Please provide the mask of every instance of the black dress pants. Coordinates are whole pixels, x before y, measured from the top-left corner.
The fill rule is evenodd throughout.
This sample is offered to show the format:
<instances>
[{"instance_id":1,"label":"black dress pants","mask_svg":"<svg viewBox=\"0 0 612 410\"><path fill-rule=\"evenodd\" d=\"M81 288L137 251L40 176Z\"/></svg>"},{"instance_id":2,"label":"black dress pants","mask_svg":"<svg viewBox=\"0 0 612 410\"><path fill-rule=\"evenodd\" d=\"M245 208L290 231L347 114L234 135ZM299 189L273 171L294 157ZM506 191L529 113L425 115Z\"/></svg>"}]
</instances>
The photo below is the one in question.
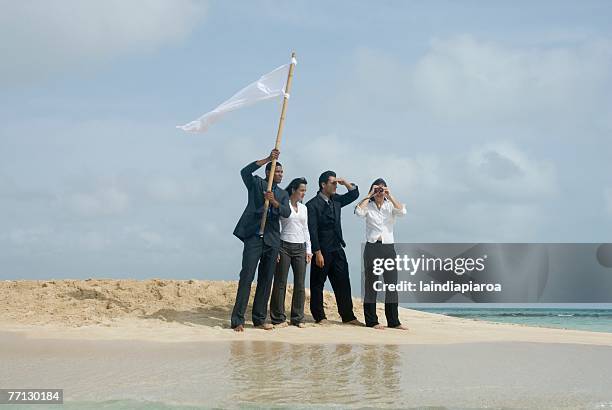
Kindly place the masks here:
<instances>
[{"instance_id":1,"label":"black dress pants","mask_svg":"<svg viewBox=\"0 0 612 410\"><path fill-rule=\"evenodd\" d=\"M271 247L264 242L263 238L257 235L254 235L245 239L242 258L242 268L240 272L239 281L235 304L231 316L231 327L234 328L244 324L245 320L244 316L247 308L251 289L251 285L254 279L256 269L258 268L258 274L256 290L254 298L252 313L253 324L256 326L263 324L266 319L268 302L270 297L272 281L279 251L278 247Z\"/></svg>"},{"instance_id":2,"label":"black dress pants","mask_svg":"<svg viewBox=\"0 0 612 410\"><path fill-rule=\"evenodd\" d=\"M311 265L310 282L311 294L310 309L315 321L318 322L326 318L323 303L323 290L325 282L328 277L334 292L339 312L343 322L348 322L356 319L353 311L353 307L347 259L343 248L339 248L331 251L322 250L325 265L321 268L316 265L316 258L314 255Z\"/></svg>"},{"instance_id":3,"label":"black dress pants","mask_svg":"<svg viewBox=\"0 0 612 410\"><path fill-rule=\"evenodd\" d=\"M366 326L372 327L379 324L376 309L377 292L374 288L374 282L381 280L381 275L374 275L374 259L380 258L387 259L396 259L396 254L395 249L393 244L383 244L381 241L373 243L367 242L365 246L364 253L364 311ZM398 295L397 291L389 291L385 293L385 314L388 327L395 327L400 325L398 310ZM388 270L384 270L382 277L385 284L397 284L398 276L397 269Z\"/></svg>"}]
</instances>

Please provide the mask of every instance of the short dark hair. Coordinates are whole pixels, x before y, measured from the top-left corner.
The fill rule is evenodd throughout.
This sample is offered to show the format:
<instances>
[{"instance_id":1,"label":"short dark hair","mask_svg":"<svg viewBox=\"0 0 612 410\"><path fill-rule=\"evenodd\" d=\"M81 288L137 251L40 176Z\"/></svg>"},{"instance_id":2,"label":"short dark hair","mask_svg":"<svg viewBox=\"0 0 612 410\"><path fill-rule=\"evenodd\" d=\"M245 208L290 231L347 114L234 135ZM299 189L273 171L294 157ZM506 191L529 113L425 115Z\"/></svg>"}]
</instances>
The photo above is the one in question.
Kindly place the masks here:
<instances>
[{"instance_id":1,"label":"short dark hair","mask_svg":"<svg viewBox=\"0 0 612 410\"><path fill-rule=\"evenodd\" d=\"M285 189L288 193L290 197L291 196L293 192L297 190L301 184L302 184L306 185L307 183L306 179L304 177L300 177L292 180L289 184Z\"/></svg>"},{"instance_id":2,"label":"short dark hair","mask_svg":"<svg viewBox=\"0 0 612 410\"><path fill-rule=\"evenodd\" d=\"M265 171L267 173L271 170L272 162L269 162L266 164ZM276 163L276 167L282 167L282 165L281 163L277 161Z\"/></svg>"},{"instance_id":3,"label":"short dark hair","mask_svg":"<svg viewBox=\"0 0 612 410\"><path fill-rule=\"evenodd\" d=\"M382 185L385 187L387 187L387 185L386 181L382 178L377 178L371 185L370 190L367 192L370 192L375 185ZM374 201L374 197L372 196L370 199L370 201Z\"/></svg>"},{"instance_id":4,"label":"short dark hair","mask_svg":"<svg viewBox=\"0 0 612 410\"><path fill-rule=\"evenodd\" d=\"M336 177L336 173L333 171L330 170L323 172L320 176L318 181L319 185L319 192L321 189L321 184L323 183L327 183L327 182L329 179L329 177Z\"/></svg>"}]
</instances>

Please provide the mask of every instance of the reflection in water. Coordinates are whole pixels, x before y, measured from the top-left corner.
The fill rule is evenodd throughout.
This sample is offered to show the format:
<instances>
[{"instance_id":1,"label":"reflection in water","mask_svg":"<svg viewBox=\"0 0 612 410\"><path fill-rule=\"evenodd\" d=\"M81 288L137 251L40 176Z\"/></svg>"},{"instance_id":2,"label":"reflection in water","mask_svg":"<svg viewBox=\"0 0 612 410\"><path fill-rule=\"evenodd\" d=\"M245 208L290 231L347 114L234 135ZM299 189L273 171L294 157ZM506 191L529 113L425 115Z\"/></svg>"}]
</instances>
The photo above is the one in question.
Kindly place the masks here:
<instances>
[{"instance_id":1,"label":"reflection in water","mask_svg":"<svg viewBox=\"0 0 612 410\"><path fill-rule=\"evenodd\" d=\"M476 408L603 408L612 403L610 368L599 364L611 362L612 348L608 346L507 342L485 343L454 343L442 345L329 345L239 341L232 343L221 342L145 343L138 341L78 341L28 338L7 343L0 331L0 386L11 385L37 389L51 380L65 390L65 400L76 404L70 408L143 409L234 408L238 407L339 408Z\"/></svg>"},{"instance_id":2,"label":"reflection in water","mask_svg":"<svg viewBox=\"0 0 612 410\"><path fill-rule=\"evenodd\" d=\"M391 405L400 393L401 367L401 358L398 347L393 345L326 345L292 344L255 341L251 342L233 342L230 347L230 354L228 360L229 378L228 383L236 389L233 396L250 403L302 404L325 404L342 403L348 405L366 401L370 405Z\"/></svg>"}]
</instances>

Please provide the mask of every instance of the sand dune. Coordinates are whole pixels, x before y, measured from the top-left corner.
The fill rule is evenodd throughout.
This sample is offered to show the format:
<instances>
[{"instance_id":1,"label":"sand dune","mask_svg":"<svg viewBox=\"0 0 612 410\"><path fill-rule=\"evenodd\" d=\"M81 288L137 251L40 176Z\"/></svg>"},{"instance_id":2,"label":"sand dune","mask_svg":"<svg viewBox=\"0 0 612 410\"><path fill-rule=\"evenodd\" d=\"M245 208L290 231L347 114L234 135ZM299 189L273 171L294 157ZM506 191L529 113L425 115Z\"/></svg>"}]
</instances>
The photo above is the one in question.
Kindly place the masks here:
<instances>
[{"instance_id":1,"label":"sand dune","mask_svg":"<svg viewBox=\"0 0 612 410\"><path fill-rule=\"evenodd\" d=\"M171 342L180 341L262 340L296 343L436 344L507 341L592 344L612 346L612 334L560 329L538 328L512 324L497 324L450 317L401 308L400 316L403 323L409 327L409 331L387 329L383 331L340 324L332 292L325 293L325 308L332 325L322 326L311 323L304 330L293 327L264 331L248 327L246 332L238 335L229 328L229 318L236 292L237 281L165 280L160 279L140 280L90 279L86 280L0 281L0 325L2 329L25 332L30 337L50 337L88 339L127 339ZM363 320L361 302L354 298L355 312ZM381 304L378 317L385 323ZM291 300L290 293L286 299L288 310ZM312 323L312 317L307 314L306 319ZM306 307L310 301L308 289Z\"/></svg>"}]
</instances>

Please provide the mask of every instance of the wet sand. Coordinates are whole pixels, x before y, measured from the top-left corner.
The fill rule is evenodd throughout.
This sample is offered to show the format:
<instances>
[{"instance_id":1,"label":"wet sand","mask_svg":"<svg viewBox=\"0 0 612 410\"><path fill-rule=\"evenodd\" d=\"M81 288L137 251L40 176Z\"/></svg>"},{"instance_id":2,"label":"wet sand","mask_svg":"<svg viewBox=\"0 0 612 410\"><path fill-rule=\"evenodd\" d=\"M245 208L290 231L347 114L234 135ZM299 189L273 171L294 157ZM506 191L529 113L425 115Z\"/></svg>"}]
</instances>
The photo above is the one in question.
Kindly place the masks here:
<instances>
[{"instance_id":1,"label":"wet sand","mask_svg":"<svg viewBox=\"0 0 612 410\"><path fill-rule=\"evenodd\" d=\"M514 342L417 345L295 344L256 341L167 343L119 340L30 339L16 332L0 332L0 361L4 370L0 373L0 385L23 388L63 388L66 403L83 402L106 402L113 400L156 401L173 404L189 404L211 407L266 406L273 405L327 407L340 404L344 407L404 407L437 406L457 408L482 407L596 408L612 404L612 375L607 364L612 363L612 346Z\"/></svg>"}]
</instances>

